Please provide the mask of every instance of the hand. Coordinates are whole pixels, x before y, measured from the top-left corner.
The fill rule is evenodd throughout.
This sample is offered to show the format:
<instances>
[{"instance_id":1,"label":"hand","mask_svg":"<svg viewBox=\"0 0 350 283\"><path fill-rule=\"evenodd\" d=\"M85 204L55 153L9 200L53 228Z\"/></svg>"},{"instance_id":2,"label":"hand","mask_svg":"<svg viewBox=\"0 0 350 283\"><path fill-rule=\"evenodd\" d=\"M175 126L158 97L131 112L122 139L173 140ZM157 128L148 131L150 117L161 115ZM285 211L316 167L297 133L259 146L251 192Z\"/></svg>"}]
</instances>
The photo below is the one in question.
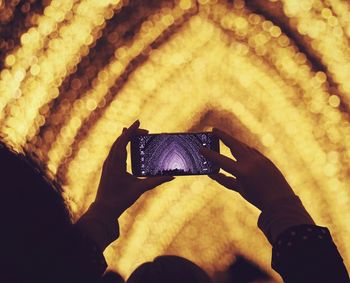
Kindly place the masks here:
<instances>
[{"instance_id":1,"label":"hand","mask_svg":"<svg viewBox=\"0 0 350 283\"><path fill-rule=\"evenodd\" d=\"M204 148L200 150L203 155L212 161L225 171L235 176L236 178L231 177L221 173L210 175L208 176L227 188L234 190L241 194L246 200L258 208L262 211L277 201L295 195L293 191L282 174L272 162L257 150L243 143L221 130L214 128L213 132L229 149L237 161L231 159L214 151Z\"/></svg>"},{"instance_id":2,"label":"hand","mask_svg":"<svg viewBox=\"0 0 350 283\"><path fill-rule=\"evenodd\" d=\"M141 179L134 176L126 171L126 166L127 152L126 147L128 143L135 134L145 134L149 132L146 130L139 129L140 122L137 119L128 129L124 128L123 132L114 143L103 165L102 174L95 202L107 209L110 213L112 217L116 219L140 197L143 193L156 187L163 183L175 179L172 176L152 177Z\"/></svg>"}]
</instances>

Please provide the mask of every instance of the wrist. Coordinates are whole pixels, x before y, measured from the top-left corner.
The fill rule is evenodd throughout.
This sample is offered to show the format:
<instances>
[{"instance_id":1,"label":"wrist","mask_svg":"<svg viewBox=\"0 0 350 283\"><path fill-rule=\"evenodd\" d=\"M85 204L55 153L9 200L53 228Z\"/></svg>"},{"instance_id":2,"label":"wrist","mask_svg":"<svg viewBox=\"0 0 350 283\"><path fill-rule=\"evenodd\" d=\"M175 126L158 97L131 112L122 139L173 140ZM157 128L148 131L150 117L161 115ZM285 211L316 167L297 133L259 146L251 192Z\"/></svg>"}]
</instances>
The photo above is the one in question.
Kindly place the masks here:
<instances>
[{"instance_id":1,"label":"wrist","mask_svg":"<svg viewBox=\"0 0 350 283\"><path fill-rule=\"evenodd\" d=\"M96 198L94 202L91 204L94 208L94 209L98 210L99 216L106 220L104 221L117 221L120 216L125 210L124 208L115 201L111 200L107 200L101 199Z\"/></svg>"},{"instance_id":2,"label":"wrist","mask_svg":"<svg viewBox=\"0 0 350 283\"><path fill-rule=\"evenodd\" d=\"M88 210L83 214L76 224L82 232L95 241L102 251L111 243L118 238L119 234L119 226L116 217L104 206L101 203L93 202L90 206Z\"/></svg>"},{"instance_id":3,"label":"wrist","mask_svg":"<svg viewBox=\"0 0 350 283\"><path fill-rule=\"evenodd\" d=\"M313 220L309 214L306 210L298 196L292 195L277 200L272 204L268 207L263 210L259 217L258 222L258 226L262 231L265 235L271 244L273 244L278 236L280 234L290 227L303 224L315 224Z\"/></svg>"}]
</instances>

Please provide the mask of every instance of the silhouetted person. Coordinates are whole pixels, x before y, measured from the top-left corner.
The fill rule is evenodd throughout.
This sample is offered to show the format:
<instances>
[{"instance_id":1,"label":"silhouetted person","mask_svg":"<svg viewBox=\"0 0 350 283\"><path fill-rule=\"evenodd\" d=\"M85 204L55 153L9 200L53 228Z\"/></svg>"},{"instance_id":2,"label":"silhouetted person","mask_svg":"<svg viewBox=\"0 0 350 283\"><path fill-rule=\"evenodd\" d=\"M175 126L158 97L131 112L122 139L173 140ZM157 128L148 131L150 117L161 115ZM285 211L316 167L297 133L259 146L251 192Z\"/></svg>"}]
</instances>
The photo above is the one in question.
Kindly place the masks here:
<instances>
[{"instance_id":1,"label":"silhouetted person","mask_svg":"<svg viewBox=\"0 0 350 283\"><path fill-rule=\"evenodd\" d=\"M315 225L313 220L302 204L301 200L295 194L282 174L274 164L257 150L243 143L221 130L213 129L214 134L229 148L236 161L206 148L201 149L202 154L218 165L225 171L235 176L236 178L220 173L208 176L227 188L236 191L245 199L262 211L258 220L258 225L273 247L272 258L272 268L278 272L287 283L320 282L349 282L349 276L338 251L327 228Z\"/></svg>"},{"instance_id":2,"label":"silhouetted person","mask_svg":"<svg viewBox=\"0 0 350 283\"><path fill-rule=\"evenodd\" d=\"M170 283L212 283L210 278L202 269L192 262L184 258L177 256L160 256L156 258L155 257L154 261L144 263L137 268L131 275L128 279L126 283L145 283L143 282L161 283L165 282Z\"/></svg>"},{"instance_id":3,"label":"silhouetted person","mask_svg":"<svg viewBox=\"0 0 350 283\"><path fill-rule=\"evenodd\" d=\"M126 171L127 145L134 135L148 131L139 129L139 120L132 125L123 131L112 147L104 163L100 182L95 200L75 225L71 224L69 216L59 193L44 181L41 175L34 176L29 166L24 165L16 159L8 156L8 151L2 149L0 160L3 168L1 172L1 193L2 197L1 214L1 246L0 263L2 279L7 276L8 280L3 282L97 282L107 267L102 254L105 248L119 237L118 218L128 208L145 192L163 183L175 179L170 176L154 177L139 179ZM220 130L214 128L213 132L229 147L237 162L223 155L203 148L201 153L236 178L219 173L210 177L229 189L237 191L249 202L262 211L257 224L273 246L272 266L283 278L286 283L327 282L341 283L349 282L347 271L327 228L316 226L314 222L283 176L273 163L256 150L246 145ZM178 282L209 283L210 279L200 268L190 261L177 257L158 257L152 262L143 264L132 273L127 282L173 282L175 272L179 277L182 270L186 270ZM3 162L4 155L9 161Z\"/></svg>"},{"instance_id":4,"label":"silhouetted person","mask_svg":"<svg viewBox=\"0 0 350 283\"><path fill-rule=\"evenodd\" d=\"M286 283L334 282L339 283L350 282L346 269L327 228L317 226L276 166L258 151L241 142L219 129L213 129L214 134L229 147L237 161L205 148L201 149L201 153L235 178L221 173L208 176L225 187L238 192L242 197L262 211L258 221L258 225L273 247L272 266L283 278ZM141 196L144 192L173 179L173 177L161 177L140 179L126 172L127 144L136 133L147 133L147 130L138 130L139 122L137 121L131 126L124 130L113 146L104 164L100 183L95 201L80 221L81 227L86 226L86 232L99 244L102 249L118 237L117 231L111 232L116 226L116 219ZM159 265L159 258L153 262L144 264L137 268L131 275L127 282L171 282L173 272L177 269L181 274L181 268L165 260ZM104 223L104 229L101 224L98 229L93 229L89 219L89 214L91 218ZM97 218L98 211L101 212Z\"/></svg>"},{"instance_id":5,"label":"silhouetted person","mask_svg":"<svg viewBox=\"0 0 350 283\"><path fill-rule=\"evenodd\" d=\"M0 193L1 197L0 216L0 282L9 283L53 283L98 282L106 268L106 264L101 251L94 241L82 233L72 224L70 216L63 200L59 186L54 186L44 175L42 170L25 155L16 153L0 142Z\"/></svg>"},{"instance_id":6,"label":"silhouetted person","mask_svg":"<svg viewBox=\"0 0 350 283\"><path fill-rule=\"evenodd\" d=\"M0 193L1 197L0 214L0 282L9 283L77 283L81 282L88 283L101 282L101 278L106 269L107 265L102 253L106 247L118 234L116 207L121 213L136 200L135 197L141 195L141 190L146 190L160 184L170 178L155 178L138 181L137 186L132 175L129 180L123 176L116 174L124 186L123 188L127 188L128 182L132 182L133 188L125 195L113 191L103 174L96 200L78 223L72 224L70 215L62 197L62 191L58 184L54 185L45 175L43 170L27 156L16 152L12 150L2 142L0 142ZM118 139L113 147L120 146L127 142L128 132L136 130L136 124ZM103 282L122 282L122 278L115 273L108 273ZM112 169L107 161L121 158L113 150L105 162L104 171ZM109 209L109 200L114 210ZM116 206L120 201L121 206ZM120 171L120 167L115 168Z\"/></svg>"},{"instance_id":7,"label":"silhouetted person","mask_svg":"<svg viewBox=\"0 0 350 283\"><path fill-rule=\"evenodd\" d=\"M104 274L102 279L101 279L100 283L124 283L124 281L123 277L119 274L115 272L111 271L109 271Z\"/></svg>"},{"instance_id":8,"label":"silhouetted person","mask_svg":"<svg viewBox=\"0 0 350 283\"><path fill-rule=\"evenodd\" d=\"M240 255L236 255L235 260L228 268L222 271L217 271L214 275L214 282L219 283L264 283L271 282L272 278L266 271L261 269L259 266L245 258L245 257Z\"/></svg>"}]
</instances>

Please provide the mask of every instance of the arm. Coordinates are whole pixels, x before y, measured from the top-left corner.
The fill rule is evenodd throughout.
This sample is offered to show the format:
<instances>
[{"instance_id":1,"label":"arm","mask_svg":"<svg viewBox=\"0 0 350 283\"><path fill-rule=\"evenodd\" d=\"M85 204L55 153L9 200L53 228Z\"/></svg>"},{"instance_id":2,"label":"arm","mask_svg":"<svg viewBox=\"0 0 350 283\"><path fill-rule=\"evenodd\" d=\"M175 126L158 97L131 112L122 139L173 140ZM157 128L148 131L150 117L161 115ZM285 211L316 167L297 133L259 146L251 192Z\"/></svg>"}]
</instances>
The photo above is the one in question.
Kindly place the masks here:
<instances>
[{"instance_id":1,"label":"arm","mask_svg":"<svg viewBox=\"0 0 350 283\"><path fill-rule=\"evenodd\" d=\"M170 176L146 178L138 178L127 172L127 153L126 146L135 134L147 134L147 130L139 129L140 124L138 120L128 128L124 128L123 132L115 142L112 147L103 165L102 174L95 201L91 205L85 214L79 220L76 225L82 232L96 242L102 252L111 243L118 238L119 234L118 219L122 214L126 210L144 193L166 182L173 180L174 178Z\"/></svg>"},{"instance_id":2,"label":"arm","mask_svg":"<svg viewBox=\"0 0 350 283\"><path fill-rule=\"evenodd\" d=\"M219 153L205 149L201 150L202 154L217 164L225 171L235 176L235 178L221 173L209 176L222 185L241 194L246 200L262 211L258 221L258 225L273 247L273 254L272 267L283 277L284 281L289 283L318 282L350 282L346 269L327 229L317 226L289 185L283 175L273 163L258 151L241 142L219 129L214 129L214 134L220 138L230 149L237 162Z\"/></svg>"},{"instance_id":3,"label":"arm","mask_svg":"<svg viewBox=\"0 0 350 283\"><path fill-rule=\"evenodd\" d=\"M327 228L314 225L297 225L289 228L280 234L273 246L272 259L272 266L276 271L280 273L286 283L291 283L298 282L302 283L311 282L327 282L346 283L350 282L348 274L341 257L337 249Z\"/></svg>"}]
</instances>

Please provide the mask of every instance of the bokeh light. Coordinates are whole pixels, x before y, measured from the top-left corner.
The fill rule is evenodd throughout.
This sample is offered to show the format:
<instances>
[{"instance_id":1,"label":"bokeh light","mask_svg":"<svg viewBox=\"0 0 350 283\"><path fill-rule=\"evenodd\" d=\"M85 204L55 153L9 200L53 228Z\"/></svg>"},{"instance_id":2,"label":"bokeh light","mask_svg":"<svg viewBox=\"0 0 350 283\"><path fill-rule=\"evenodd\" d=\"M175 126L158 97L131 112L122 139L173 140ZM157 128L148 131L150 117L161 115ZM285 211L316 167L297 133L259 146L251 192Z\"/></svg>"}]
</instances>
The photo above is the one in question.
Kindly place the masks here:
<instances>
[{"instance_id":1,"label":"bokeh light","mask_svg":"<svg viewBox=\"0 0 350 283\"><path fill-rule=\"evenodd\" d=\"M103 163L111 145L124 127L139 118L143 127L155 133L211 130L212 125L221 127L263 152L277 164L318 224L329 227L346 265L350 269L350 195L348 187L350 180L350 107L350 3L340 0L271 0L267 1L179 0L170 1L112 0L28 0L24 1L0 1L0 134L19 151L24 148L32 153L47 169L48 174L62 184L66 200L76 220L94 199ZM280 279L270 268L271 247L256 226L259 212L234 193L223 188L204 176L179 178L146 194L120 218L121 236L105 253L110 267L126 277L141 263L161 254L177 254L193 260L210 273L225 269L240 253L269 272L278 283ZM229 155L228 149L222 146L224 154Z\"/></svg>"}]
</instances>

